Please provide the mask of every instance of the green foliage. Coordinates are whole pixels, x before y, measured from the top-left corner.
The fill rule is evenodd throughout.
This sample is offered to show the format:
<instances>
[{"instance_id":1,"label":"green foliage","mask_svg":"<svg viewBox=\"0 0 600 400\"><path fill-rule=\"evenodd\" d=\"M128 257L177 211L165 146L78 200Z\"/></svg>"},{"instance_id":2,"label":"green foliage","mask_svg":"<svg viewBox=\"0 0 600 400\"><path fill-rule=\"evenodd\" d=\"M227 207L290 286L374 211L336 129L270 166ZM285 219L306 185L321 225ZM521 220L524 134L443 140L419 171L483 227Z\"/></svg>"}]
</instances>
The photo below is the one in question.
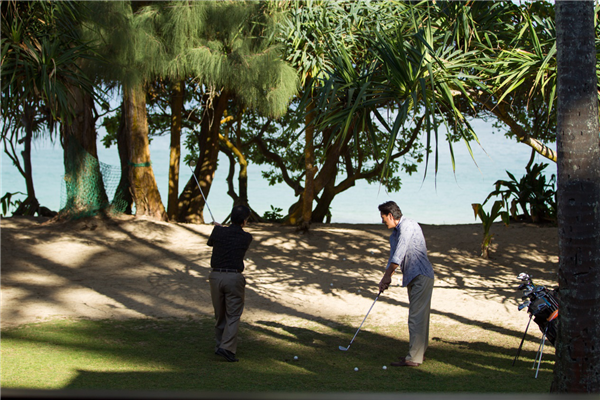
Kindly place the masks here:
<instances>
[{"instance_id":1,"label":"green foliage","mask_svg":"<svg viewBox=\"0 0 600 400\"><path fill-rule=\"evenodd\" d=\"M78 31L75 25L80 15L80 8L72 2L10 2L2 2L2 37L1 41L2 57L1 81L2 85L2 113L5 124L7 118L18 118L26 106L34 108L42 115L49 114L53 120L67 119L71 117L69 102L72 87L78 87L89 93L96 95L96 90L90 78L83 73L80 66L84 61L92 58L91 49L78 35Z\"/></svg>"},{"instance_id":2,"label":"green foliage","mask_svg":"<svg viewBox=\"0 0 600 400\"><path fill-rule=\"evenodd\" d=\"M479 218L482 223L484 235L481 245L481 256L486 259L489 258L489 250L494 234L491 233L491 229L492 225L499 216L507 226L509 222L509 216L507 211L502 211L503 206L503 202L497 199L494 203L489 213L484 210L485 201L483 204L476 203L472 204L475 216L475 218Z\"/></svg>"},{"instance_id":3,"label":"green foliage","mask_svg":"<svg viewBox=\"0 0 600 400\"><path fill-rule=\"evenodd\" d=\"M555 185L556 175L553 173L548 182L546 177L542 172L549 165L544 163L529 165L526 166L526 173L518 181L513 174L508 171L505 171L511 180L499 180L495 182L495 190L488 195L488 199L495 196L500 196L505 208L510 211L511 217L515 220L525 220L537 223L547 221L552 222L556 222L556 194ZM519 214L519 207L521 212L523 214Z\"/></svg>"},{"instance_id":4,"label":"green foliage","mask_svg":"<svg viewBox=\"0 0 600 400\"><path fill-rule=\"evenodd\" d=\"M284 216L282 213L283 209L271 205L271 210L265 212L262 218L267 222L274 222L278 223L283 222L284 218Z\"/></svg>"},{"instance_id":5,"label":"green foliage","mask_svg":"<svg viewBox=\"0 0 600 400\"><path fill-rule=\"evenodd\" d=\"M301 185L305 173L303 115L304 111L296 101L285 117L271 122L267 130L261 131L267 120L256 115L247 114L244 118L244 139L249 142L248 153L249 157L256 165L268 165L273 167L263 172L263 177L272 185L284 182L294 190ZM349 178L363 179L370 183L380 183L379 174L380 162L385 156L385 149L374 145L374 141L368 135L352 135L344 146L338 161L339 174L336 180L336 185ZM400 190L401 182L398 172L402 170L411 173L415 171L418 163L422 162L424 157L422 144L417 142L410 145L410 131L405 130L397 137L396 145L399 149L410 148L403 154L396 154L387 167L395 173L384 182L385 189L392 192ZM317 131L314 136L316 165L322 166L326 162L332 139L331 130L326 129ZM386 139L386 133L375 129L373 138L380 142ZM259 138L254 132L262 132Z\"/></svg>"},{"instance_id":6,"label":"green foliage","mask_svg":"<svg viewBox=\"0 0 600 400\"><path fill-rule=\"evenodd\" d=\"M432 21L431 9L424 3L411 3L404 6L405 18L399 18L392 24L367 31L361 38L368 46L369 52L364 55L341 47L331 49L332 70L323 84L323 89L318 92L317 108L319 112L318 127L332 126L337 136L364 134L376 146L384 146L385 152L382 161L386 166L391 162L396 151L398 137L415 126L427 133L425 158L429 159L429 151L436 147L435 168L437 172L437 150L439 127L445 125L447 131L455 134L469 146L469 141L478 139L461 111L454 101L454 96L465 95L471 86L480 86L473 75L464 67L471 52L455 50L452 38L443 30L438 30ZM387 133L382 140L376 140L375 129L380 129ZM393 171L384 169L382 177L393 177ZM472 107L469 97L465 96L467 107Z\"/></svg>"},{"instance_id":7,"label":"green foliage","mask_svg":"<svg viewBox=\"0 0 600 400\"><path fill-rule=\"evenodd\" d=\"M2 216L7 216L9 212L11 207L17 207L22 203L22 199L15 199L13 202L13 196L17 195L17 194L26 196L26 194L18 191L13 193L7 192L0 200L2 208Z\"/></svg>"},{"instance_id":8,"label":"green foliage","mask_svg":"<svg viewBox=\"0 0 600 400\"><path fill-rule=\"evenodd\" d=\"M170 2L148 2L131 7L117 4L122 2L99 2L92 7L101 15L89 34L97 40L102 52L110 56L110 63L102 67L102 73L109 78L120 80L125 86L143 82L166 81L193 78L195 82L189 87L199 92L199 97L206 96L209 100L221 91L234 93L238 100L249 107L256 108L266 115L281 115L286 112L290 99L297 93L297 81L296 72L280 58L280 48L271 44L268 40L269 16L263 2L241 1L237 2L207 1L187 2L174 1Z\"/></svg>"}]
</instances>

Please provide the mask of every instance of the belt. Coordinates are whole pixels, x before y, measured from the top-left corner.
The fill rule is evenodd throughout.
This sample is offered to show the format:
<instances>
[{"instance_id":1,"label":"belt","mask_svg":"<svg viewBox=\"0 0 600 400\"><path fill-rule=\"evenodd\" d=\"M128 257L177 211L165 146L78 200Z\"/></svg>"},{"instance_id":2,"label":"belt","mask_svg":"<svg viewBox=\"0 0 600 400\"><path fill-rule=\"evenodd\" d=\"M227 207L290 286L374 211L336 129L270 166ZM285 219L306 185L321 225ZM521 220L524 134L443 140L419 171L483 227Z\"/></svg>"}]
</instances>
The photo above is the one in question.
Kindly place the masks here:
<instances>
[{"instance_id":1,"label":"belt","mask_svg":"<svg viewBox=\"0 0 600 400\"><path fill-rule=\"evenodd\" d=\"M236 269L229 269L213 268L212 270L215 272L233 273L240 273L243 271Z\"/></svg>"}]
</instances>

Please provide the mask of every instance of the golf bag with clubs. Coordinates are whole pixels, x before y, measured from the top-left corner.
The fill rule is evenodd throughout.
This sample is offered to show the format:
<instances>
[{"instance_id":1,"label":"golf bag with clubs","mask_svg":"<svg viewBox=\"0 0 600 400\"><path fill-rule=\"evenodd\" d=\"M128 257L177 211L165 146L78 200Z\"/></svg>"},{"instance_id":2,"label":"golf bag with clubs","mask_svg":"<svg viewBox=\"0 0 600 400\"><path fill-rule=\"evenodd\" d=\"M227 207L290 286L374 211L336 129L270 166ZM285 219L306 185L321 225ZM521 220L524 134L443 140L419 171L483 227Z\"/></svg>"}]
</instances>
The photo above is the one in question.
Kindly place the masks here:
<instances>
[{"instance_id":1,"label":"golf bag with clubs","mask_svg":"<svg viewBox=\"0 0 600 400\"><path fill-rule=\"evenodd\" d=\"M535 285L532 280L531 276L525 273L522 273L516 278L522 282L517 289L522 290L522 298L523 302L518 307L519 312L526 308L530 318L513 363L514 365L520 353L531 319L537 324L543 335L536 359L538 363L538 371L544 344L546 339L554 346L556 337L558 318L558 309L557 290L548 288L541 285Z\"/></svg>"}]
</instances>

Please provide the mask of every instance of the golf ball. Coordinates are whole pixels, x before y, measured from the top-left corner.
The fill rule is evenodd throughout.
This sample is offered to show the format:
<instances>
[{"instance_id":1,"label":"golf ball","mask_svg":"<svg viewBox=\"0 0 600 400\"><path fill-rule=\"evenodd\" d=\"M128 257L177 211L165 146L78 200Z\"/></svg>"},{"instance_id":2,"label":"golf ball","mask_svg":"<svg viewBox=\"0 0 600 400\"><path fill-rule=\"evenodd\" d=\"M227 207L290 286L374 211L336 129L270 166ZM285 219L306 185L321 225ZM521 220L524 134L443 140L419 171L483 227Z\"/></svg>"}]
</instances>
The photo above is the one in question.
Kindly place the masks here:
<instances>
[{"instance_id":1,"label":"golf ball","mask_svg":"<svg viewBox=\"0 0 600 400\"><path fill-rule=\"evenodd\" d=\"M362 291L359 289L358 288L357 293L360 293Z\"/></svg>"},{"instance_id":2,"label":"golf ball","mask_svg":"<svg viewBox=\"0 0 600 400\"><path fill-rule=\"evenodd\" d=\"M294 356L293 358L294 360L298 360L298 356Z\"/></svg>"},{"instance_id":3,"label":"golf ball","mask_svg":"<svg viewBox=\"0 0 600 400\"><path fill-rule=\"evenodd\" d=\"M357 366L356 368L355 366L354 371L358 371L359 370Z\"/></svg>"},{"instance_id":4,"label":"golf ball","mask_svg":"<svg viewBox=\"0 0 600 400\"><path fill-rule=\"evenodd\" d=\"M387 368L388 367L384 365L383 368L383 370L386 370Z\"/></svg>"},{"instance_id":5,"label":"golf ball","mask_svg":"<svg viewBox=\"0 0 600 400\"><path fill-rule=\"evenodd\" d=\"M332 282L330 285L332 288L334 286Z\"/></svg>"}]
</instances>

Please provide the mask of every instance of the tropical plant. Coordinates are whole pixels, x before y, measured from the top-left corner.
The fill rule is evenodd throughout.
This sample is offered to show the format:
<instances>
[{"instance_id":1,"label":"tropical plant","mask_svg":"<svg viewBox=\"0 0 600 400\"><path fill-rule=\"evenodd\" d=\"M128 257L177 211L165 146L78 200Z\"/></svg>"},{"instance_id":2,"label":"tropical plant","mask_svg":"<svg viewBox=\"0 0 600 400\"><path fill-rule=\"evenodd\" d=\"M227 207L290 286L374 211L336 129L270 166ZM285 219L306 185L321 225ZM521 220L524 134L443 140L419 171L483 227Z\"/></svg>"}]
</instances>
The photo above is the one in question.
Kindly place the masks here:
<instances>
[{"instance_id":1,"label":"tropical plant","mask_svg":"<svg viewBox=\"0 0 600 400\"><path fill-rule=\"evenodd\" d=\"M282 213L283 209L271 205L271 209L270 211L266 211L263 216L263 219L268 222L274 222L278 223L283 221L284 220L284 216Z\"/></svg>"},{"instance_id":2,"label":"tropical plant","mask_svg":"<svg viewBox=\"0 0 600 400\"><path fill-rule=\"evenodd\" d=\"M41 1L29 2L5 1L1 4L2 16L1 20L2 32L1 46L2 52L1 70L2 100L2 116L3 120L2 137L5 152L26 180L27 196L15 213L32 215L39 210L39 204L35 194L31 161L31 148L33 140L47 132L53 134L57 122L68 125L73 119L72 103L74 90L95 96L95 89L92 81L81 69L80 62L90 57L89 46L80 38L77 24L81 9L80 5L70 2L49 2ZM17 147L23 144L22 163L19 157Z\"/></svg>"},{"instance_id":3,"label":"tropical plant","mask_svg":"<svg viewBox=\"0 0 600 400\"><path fill-rule=\"evenodd\" d=\"M319 176L324 163L338 163L339 150L335 150L324 156L333 158L328 161L317 156L320 137L331 137L332 129L316 124L316 116L324 112L317 104L320 93L324 89L323 80L336 69L335 61L336 51L343 49L357 60L374 58L368 51L369 43L364 38L382 28L392 25L397 19L401 19L410 6L400 2L342 1L328 1L309 0L305 1L278 1L278 8L284 11L278 24L279 34L274 38L283 44L285 60L298 70L300 77L303 101L300 107L304 112L303 135L298 137L304 140L304 162L303 185L299 200L287 219L288 223L295 224L306 230L311 222L319 220L319 216L314 216L312 208L314 200L319 198L321 191L328 185L332 185L329 172ZM345 141L343 139L338 141L326 141L326 145L334 143L339 146ZM324 130L329 130L328 134L322 135ZM323 182L323 176L327 176L327 182Z\"/></svg>"},{"instance_id":4,"label":"tropical plant","mask_svg":"<svg viewBox=\"0 0 600 400\"><path fill-rule=\"evenodd\" d=\"M450 145L453 140L463 140L470 149L469 141L478 139L461 110L453 99L461 93L466 100L465 107L470 108L467 90L471 85L481 86L465 67L472 53L454 49L452 37L433 25L431 11L425 3L409 4L406 16L390 27L376 31L363 39L369 43L371 57L364 62L342 49L335 51L336 66L325 82L317 103L320 116L317 122L320 126L331 126L335 133L331 143L339 136L362 134L370 136L374 146L383 146L386 150L385 157L381 161L383 165L382 180L392 175L386 166L395 150L395 143L400 133L413 132L410 128L422 120L421 129L427 133L425 140L426 156L428 160L430 152L434 152L434 165L437 172L437 152L441 125L445 125ZM387 140L377 143L372 137L378 125L387 132ZM357 73L350 72L357 67Z\"/></svg>"},{"instance_id":5,"label":"tropical plant","mask_svg":"<svg viewBox=\"0 0 600 400\"><path fill-rule=\"evenodd\" d=\"M476 220L478 216L482 223L483 229L483 237L481 245L481 257L488 259L489 257L489 251L494 234L490 232L492 225L499 216L507 226L509 223L509 215L507 211L502 211L503 203L500 199L494 202L489 213L485 211L483 207L486 204L474 203L472 206Z\"/></svg>"},{"instance_id":6,"label":"tropical plant","mask_svg":"<svg viewBox=\"0 0 600 400\"><path fill-rule=\"evenodd\" d=\"M495 182L495 190L491 192L486 200L497 195L501 197L505 208L510 211L511 218L514 220L529 220L535 223L547 221L555 222L556 218L556 196L555 183L556 175L552 174L548 182L543 172L548 165L543 163L530 165L526 165L526 173L521 179L517 180L513 174L508 171L505 171L511 180L499 180ZM520 208L521 214L518 213Z\"/></svg>"},{"instance_id":7,"label":"tropical plant","mask_svg":"<svg viewBox=\"0 0 600 400\"><path fill-rule=\"evenodd\" d=\"M22 199L15 199L13 202L13 196L18 195L26 195L26 194L19 191L11 193L11 192L4 193L6 194L0 198L0 201L2 209L2 216L7 216L12 206L18 207L22 203Z\"/></svg>"}]
</instances>

